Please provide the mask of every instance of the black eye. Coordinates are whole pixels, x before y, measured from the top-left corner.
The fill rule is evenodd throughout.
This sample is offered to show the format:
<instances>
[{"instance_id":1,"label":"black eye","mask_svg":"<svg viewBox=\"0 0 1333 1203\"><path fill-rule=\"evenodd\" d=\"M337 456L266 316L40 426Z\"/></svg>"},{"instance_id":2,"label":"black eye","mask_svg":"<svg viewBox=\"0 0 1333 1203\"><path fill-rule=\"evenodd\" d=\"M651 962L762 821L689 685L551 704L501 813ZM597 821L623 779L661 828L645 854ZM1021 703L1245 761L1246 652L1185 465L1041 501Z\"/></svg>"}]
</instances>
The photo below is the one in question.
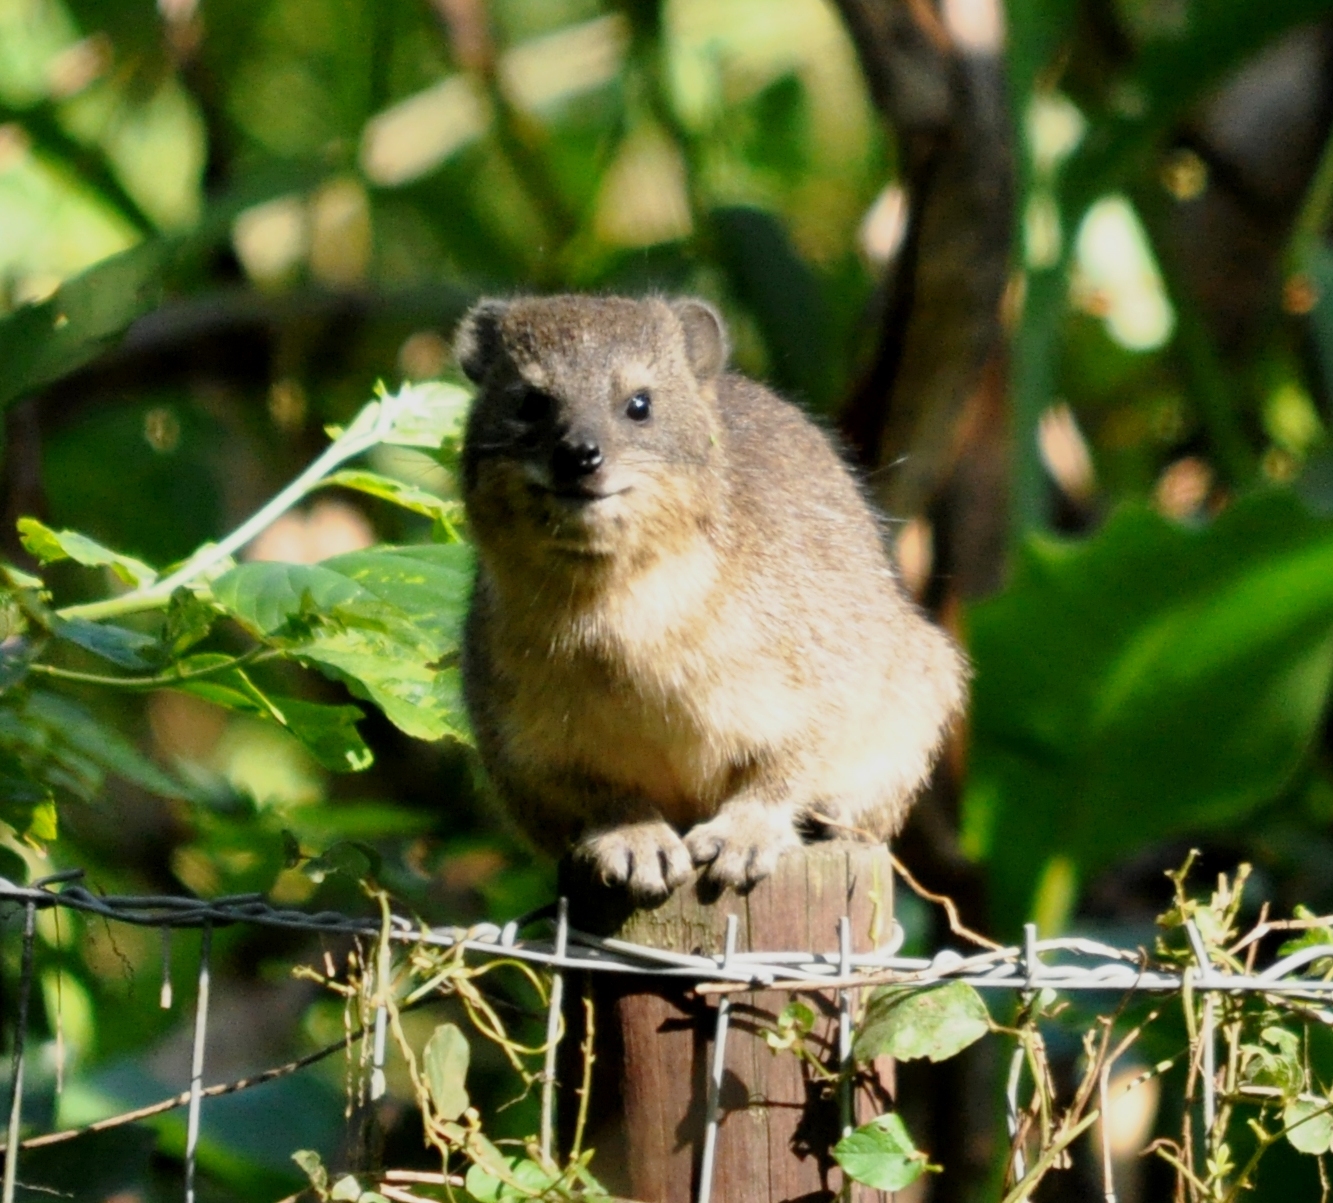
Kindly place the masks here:
<instances>
[{"instance_id":1,"label":"black eye","mask_svg":"<svg viewBox=\"0 0 1333 1203\"><path fill-rule=\"evenodd\" d=\"M645 390L641 390L632 395L625 404L625 415L633 421L641 423L647 421L651 415L652 407L650 394Z\"/></svg>"},{"instance_id":2,"label":"black eye","mask_svg":"<svg viewBox=\"0 0 1333 1203\"><path fill-rule=\"evenodd\" d=\"M514 414L520 422L531 424L542 422L549 417L553 409L553 401L549 395L537 389L525 389L520 397Z\"/></svg>"}]
</instances>

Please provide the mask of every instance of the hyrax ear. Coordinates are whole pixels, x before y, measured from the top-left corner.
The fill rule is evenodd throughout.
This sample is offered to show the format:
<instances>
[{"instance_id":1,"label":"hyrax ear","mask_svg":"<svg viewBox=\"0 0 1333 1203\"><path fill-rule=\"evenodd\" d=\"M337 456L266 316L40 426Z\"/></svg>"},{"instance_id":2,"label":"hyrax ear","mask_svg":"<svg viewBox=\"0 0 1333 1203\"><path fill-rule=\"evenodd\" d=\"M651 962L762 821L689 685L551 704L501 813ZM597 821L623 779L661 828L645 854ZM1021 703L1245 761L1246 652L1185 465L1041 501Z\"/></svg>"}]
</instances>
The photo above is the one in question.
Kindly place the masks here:
<instances>
[{"instance_id":1,"label":"hyrax ear","mask_svg":"<svg viewBox=\"0 0 1333 1203\"><path fill-rule=\"evenodd\" d=\"M702 382L716 377L725 367L729 352L728 340L723 322L719 314L709 305L697 299L685 299L673 303L672 308L681 325L684 336L688 361L697 379Z\"/></svg>"},{"instance_id":2,"label":"hyrax ear","mask_svg":"<svg viewBox=\"0 0 1333 1203\"><path fill-rule=\"evenodd\" d=\"M501 350L500 323L508 307L506 302L495 299L484 299L476 304L462 319L455 333L454 348L457 361L467 377L475 383L481 383Z\"/></svg>"}]
</instances>

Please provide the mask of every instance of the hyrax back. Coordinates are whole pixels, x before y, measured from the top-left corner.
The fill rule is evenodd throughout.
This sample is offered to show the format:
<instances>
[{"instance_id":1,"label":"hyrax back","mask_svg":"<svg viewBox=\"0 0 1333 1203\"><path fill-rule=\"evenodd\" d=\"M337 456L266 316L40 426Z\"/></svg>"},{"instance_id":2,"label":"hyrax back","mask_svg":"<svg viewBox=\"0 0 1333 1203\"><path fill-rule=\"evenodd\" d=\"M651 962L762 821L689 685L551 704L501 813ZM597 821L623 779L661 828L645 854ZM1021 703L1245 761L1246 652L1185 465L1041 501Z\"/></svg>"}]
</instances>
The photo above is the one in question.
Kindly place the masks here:
<instances>
[{"instance_id":1,"label":"hyrax back","mask_svg":"<svg viewBox=\"0 0 1333 1203\"><path fill-rule=\"evenodd\" d=\"M480 566L465 639L464 689L484 764L513 815L537 842L558 853L572 845L606 878L646 900L666 895L699 864L716 884L744 888L766 875L804 829L828 825L886 836L898 828L964 698L965 666L954 645L902 596L883 548L876 520L824 435L794 407L745 377L725 372L726 340L719 316L702 302L561 296L480 302L463 321L457 341L460 364L479 387L464 445L464 494Z\"/></svg>"}]
</instances>

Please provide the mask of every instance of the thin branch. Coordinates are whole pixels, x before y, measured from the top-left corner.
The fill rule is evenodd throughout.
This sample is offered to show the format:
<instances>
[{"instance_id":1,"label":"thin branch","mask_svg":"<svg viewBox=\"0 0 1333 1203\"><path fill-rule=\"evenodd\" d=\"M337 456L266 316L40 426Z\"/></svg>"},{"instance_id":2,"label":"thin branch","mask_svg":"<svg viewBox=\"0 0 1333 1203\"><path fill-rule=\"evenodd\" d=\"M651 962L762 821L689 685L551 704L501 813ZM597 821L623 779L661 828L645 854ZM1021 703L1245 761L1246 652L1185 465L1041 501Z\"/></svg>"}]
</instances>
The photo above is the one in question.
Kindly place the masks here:
<instances>
[{"instance_id":1,"label":"thin branch","mask_svg":"<svg viewBox=\"0 0 1333 1203\"><path fill-rule=\"evenodd\" d=\"M36 1148L65 1142L86 1134L122 1127L188 1104L192 1093L187 1090L156 1103L100 1120L78 1128L68 1129L23 1140L18 1147L24 1149ZM349 1039L340 1040L294 1061L233 1082L213 1085L202 1089L202 1097L217 1097L238 1092L291 1074L346 1048ZM352 1034L349 1040L361 1040L365 1034L364 1028ZM0 1144L0 1156L7 1150Z\"/></svg>"},{"instance_id":2,"label":"thin branch","mask_svg":"<svg viewBox=\"0 0 1333 1203\"><path fill-rule=\"evenodd\" d=\"M924 900L940 905L945 910L951 931L955 934L987 949L1000 950L1003 946L973 931L962 923L956 905L952 899L945 895L937 894L922 886L896 856L890 853L890 860L895 870L915 893Z\"/></svg>"},{"instance_id":3,"label":"thin branch","mask_svg":"<svg viewBox=\"0 0 1333 1203\"><path fill-rule=\"evenodd\" d=\"M146 677L119 677L75 671L44 664L31 664L27 670L54 679L74 683L132 690L152 690L177 686L184 683L214 676L248 665L273 659L281 655L280 651L258 645L241 655L209 667L191 671L170 671Z\"/></svg>"}]
</instances>

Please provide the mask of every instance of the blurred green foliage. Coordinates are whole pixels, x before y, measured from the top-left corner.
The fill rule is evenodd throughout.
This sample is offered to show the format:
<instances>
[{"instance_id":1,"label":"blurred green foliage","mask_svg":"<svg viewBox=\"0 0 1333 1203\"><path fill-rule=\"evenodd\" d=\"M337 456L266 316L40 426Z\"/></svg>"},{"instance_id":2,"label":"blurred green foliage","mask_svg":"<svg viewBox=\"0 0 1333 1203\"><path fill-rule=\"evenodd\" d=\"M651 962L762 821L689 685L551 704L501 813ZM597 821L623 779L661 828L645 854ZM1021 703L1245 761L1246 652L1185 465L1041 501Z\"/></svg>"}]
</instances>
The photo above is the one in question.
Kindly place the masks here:
<instances>
[{"instance_id":1,"label":"blurred green foliage","mask_svg":"<svg viewBox=\"0 0 1333 1203\"><path fill-rule=\"evenodd\" d=\"M538 288L692 291L717 302L732 328L736 362L833 420L875 353L877 316L899 279L896 139L871 107L856 51L835 9L816 0L159 0L0 0L0 406L5 408L6 523L9 561L0 661L0 872L13 878L78 865L105 891L267 892L294 905L367 908L347 866L360 866L428 920L508 919L549 898L552 872L513 840L477 790L456 695L454 651L468 572L449 461L420 439L370 440L359 460L277 517L244 564L220 564L140 611L123 603L259 510L356 416L375 387L449 375L448 329L475 295ZM1019 193L1008 320L1008 488L1010 585L964 613L977 683L956 845L1003 936L1035 914L1046 933L1079 922L1082 902L1191 839L1256 861L1278 900L1333 908L1333 788L1325 720L1333 651L1333 459L1326 436L1333 390L1333 161L1326 106L1292 185L1269 205L1261 285L1245 285L1239 250L1213 287L1247 297L1247 321L1237 338L1188 265L1189 230L1227 175L1191 141L1217 88L1284 34L1326 40L1328 1L1013 0L1004 54ZM44 917L38 959L44 978L31 1123L73 1124L180 1088L180 1013L148 1005L162 953L154 937ZM344 1131L336 1069L219 1102L206 1111L205 1168L217 1197L254 1198L300 1186L299 1172L258 1138L272 1107L306 1126L287 1143L335 1156ZM222 995L256 1037L217 1077L339 1037L342 1013L283 977L308 948L219 932ZM137 1135L85 1160L87 1197L172 1192L167 1167ZM176 1119L162 1121L160 1146L179 1155ZM32 1170L64 1183L56 1158Z\"/></svg>"}]
</instances>

